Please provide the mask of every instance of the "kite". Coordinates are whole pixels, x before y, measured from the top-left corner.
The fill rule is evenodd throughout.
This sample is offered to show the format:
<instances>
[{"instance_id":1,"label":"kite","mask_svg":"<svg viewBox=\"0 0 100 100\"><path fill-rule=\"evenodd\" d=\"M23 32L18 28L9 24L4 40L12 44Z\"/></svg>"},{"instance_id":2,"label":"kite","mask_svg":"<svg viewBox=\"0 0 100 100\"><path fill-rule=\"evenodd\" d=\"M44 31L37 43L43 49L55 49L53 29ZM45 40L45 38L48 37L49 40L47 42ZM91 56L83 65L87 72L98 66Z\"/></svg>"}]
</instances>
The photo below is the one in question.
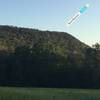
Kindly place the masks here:
<instances>
[{"instance_id":1,"label":"kite","mask_svg":"<svg viewBox=\"0 0 100 100\"><path fill-rule=\"evenodd\" d=\"M80 9L71 19L71 20L68 21L67 26L69 26L75 22L86 10L90 7L90 4L87 4L81 8Z\"/></svg>"}]
</instances>

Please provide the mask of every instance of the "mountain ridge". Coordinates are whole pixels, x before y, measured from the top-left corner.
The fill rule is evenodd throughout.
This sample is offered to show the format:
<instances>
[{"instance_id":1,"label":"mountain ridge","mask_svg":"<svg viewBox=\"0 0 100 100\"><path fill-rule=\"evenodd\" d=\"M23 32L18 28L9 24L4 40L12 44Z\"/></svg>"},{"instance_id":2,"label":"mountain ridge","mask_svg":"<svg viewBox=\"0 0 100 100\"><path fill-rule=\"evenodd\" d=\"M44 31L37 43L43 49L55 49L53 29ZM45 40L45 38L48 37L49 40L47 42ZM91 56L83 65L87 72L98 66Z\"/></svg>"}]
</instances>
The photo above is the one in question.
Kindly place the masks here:
<instances>
[{"instance_id":1,"label":"mountain ridge","mask_svg":"<svg viewBox=\"0 0 100 100\"><path fill-rule=\"evenodd\" d=\"M22 28L10 26L0 26L0 85L7 86L28 86L33 87L31 86L38 87L55 87L86 88L100 88L99 81L100 76L99 72L100 68L100 60L99 55L100 57L100 53L99 51L95 49L90 47L82 42L71 35L67 33L63 32L58 32L52 31L54 32L46 31L41 31L36 29Z\"/></svg>"},{"instance_id":2,"label":"mountain ridge","mask_svg":"<svg viewBox=\"0 0 100 100\"><path fill-rule=\"evenodd\" d=\"M38 40L42 38L45 40L47 39L48 42L49 40L49 36L51 39L52 40L58 42L62 42L62 41L66 43L68 42L67 46L73 39L73 42L77 43L75 44L77 45L81 45L85 47L89 47L89 46L77 39L71 35L67 33L63 32L49 31L41 31L36 29L22 28L15 27L11 26L0 26L0 37L1 37L5 36L3 35L6 34L5 37L9 36L7 37L13 40L14 36L15 35L17 39L22 40L22 39L27 41L27 40L29 37L31 41L32 38L37 38L38 36ZM27 37L24 36L25 34L26 36ZM35 39L34 42L36 41Z\"/></svg>"}]
</instances>

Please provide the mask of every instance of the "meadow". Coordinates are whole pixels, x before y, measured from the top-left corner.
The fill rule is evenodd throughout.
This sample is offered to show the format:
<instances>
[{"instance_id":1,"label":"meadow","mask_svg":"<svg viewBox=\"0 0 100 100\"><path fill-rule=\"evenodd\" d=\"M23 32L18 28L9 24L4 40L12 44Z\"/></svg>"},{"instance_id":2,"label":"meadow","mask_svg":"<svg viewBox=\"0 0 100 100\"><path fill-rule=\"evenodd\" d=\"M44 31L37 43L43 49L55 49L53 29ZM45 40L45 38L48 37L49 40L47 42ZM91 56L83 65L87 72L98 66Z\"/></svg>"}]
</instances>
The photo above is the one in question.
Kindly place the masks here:
<instances>
[{"instance_id":1,"label":"meadow","mask_svg":"<svg viewBox=\"0 0 100 100\"><path fill-rule=\"evenodd\" d=\"M0 87L0 100L100 100L100 90L90 89L91 90L87 89L67 89L63 88L65 89L59 88L61 89L55 88L28 88L12 87Z\"/></svg>"}]
</instances>

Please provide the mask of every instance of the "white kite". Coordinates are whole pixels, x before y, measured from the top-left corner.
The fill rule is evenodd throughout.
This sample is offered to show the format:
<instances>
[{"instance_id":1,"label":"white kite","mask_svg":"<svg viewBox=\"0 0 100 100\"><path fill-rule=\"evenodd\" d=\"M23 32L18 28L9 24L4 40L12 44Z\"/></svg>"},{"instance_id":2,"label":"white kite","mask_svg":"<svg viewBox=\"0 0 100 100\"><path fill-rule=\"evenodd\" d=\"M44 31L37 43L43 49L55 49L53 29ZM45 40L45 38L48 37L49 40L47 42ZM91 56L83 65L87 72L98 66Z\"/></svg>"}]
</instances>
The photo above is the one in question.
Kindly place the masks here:
<instances>
[{"instance_id":1,"label":"white kite","mask_svg":"<svg viewBox=\"0 0 100 100\"><path fill-rule=\"evenodd\" d=\"M90 4L86 4L84 7L80 8L79 12L78 12L71 18L72 19L68 21L67 26L69 26L79 18L90 6Z\"/></svg>"}]
</instances>

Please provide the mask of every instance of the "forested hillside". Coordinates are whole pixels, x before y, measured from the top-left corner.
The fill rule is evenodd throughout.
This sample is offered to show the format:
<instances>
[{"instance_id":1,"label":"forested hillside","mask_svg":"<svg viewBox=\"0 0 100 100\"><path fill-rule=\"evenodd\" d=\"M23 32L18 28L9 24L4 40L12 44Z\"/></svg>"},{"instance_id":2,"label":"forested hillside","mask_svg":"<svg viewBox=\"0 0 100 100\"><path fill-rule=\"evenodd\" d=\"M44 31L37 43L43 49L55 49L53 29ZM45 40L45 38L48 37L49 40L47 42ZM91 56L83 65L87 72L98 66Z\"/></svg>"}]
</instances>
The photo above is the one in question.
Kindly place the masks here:
<instances>
[{"instance_id":1,"label":"forested hillside","mask_svg":"<svg viewBox=\"0 0 100 100\"><path fill-rule=\"evenodd\" d=\"M80 41L69 34L68 33L60 32L40 31L40 30L24 28L20 28L11 26L0 26L0 85L7 86L23 86L50 87L63 87L84 88L100 88L100 73L99 75L100 67L100 51L96 49L90 47Z\"/></svg>"}]
</instances>

